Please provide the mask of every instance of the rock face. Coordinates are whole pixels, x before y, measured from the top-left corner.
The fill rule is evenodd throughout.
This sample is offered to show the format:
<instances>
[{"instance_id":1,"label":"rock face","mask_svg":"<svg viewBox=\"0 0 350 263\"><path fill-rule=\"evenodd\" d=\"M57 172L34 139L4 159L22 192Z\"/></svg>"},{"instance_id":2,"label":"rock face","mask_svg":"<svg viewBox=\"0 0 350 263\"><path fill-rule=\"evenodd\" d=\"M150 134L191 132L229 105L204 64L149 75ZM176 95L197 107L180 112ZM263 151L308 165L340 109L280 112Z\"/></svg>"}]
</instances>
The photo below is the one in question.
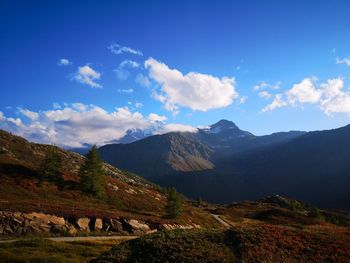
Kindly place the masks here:
<instances>
[{"instance_id":1,"label":"rock face","mask_svg":"<svg viewBox=\"0 0 350 263\"><path fill-rule=\"evenodd\" d=\"M193 224L189 225L168 224L152 224L142 221L134 219L118 218L90 218L86 217L78 218L68 218L36 212L29 213L11 212L0 211L0 236L18 236L29 233L37 234L42 233L50 233L63 234L68 233L74 236L78 231L80 232L103 231L113 233L117 233L121 235L127 234L142 235L164 229L166 230L198 228L201 226Z\"/></svg>"}]
</instances>

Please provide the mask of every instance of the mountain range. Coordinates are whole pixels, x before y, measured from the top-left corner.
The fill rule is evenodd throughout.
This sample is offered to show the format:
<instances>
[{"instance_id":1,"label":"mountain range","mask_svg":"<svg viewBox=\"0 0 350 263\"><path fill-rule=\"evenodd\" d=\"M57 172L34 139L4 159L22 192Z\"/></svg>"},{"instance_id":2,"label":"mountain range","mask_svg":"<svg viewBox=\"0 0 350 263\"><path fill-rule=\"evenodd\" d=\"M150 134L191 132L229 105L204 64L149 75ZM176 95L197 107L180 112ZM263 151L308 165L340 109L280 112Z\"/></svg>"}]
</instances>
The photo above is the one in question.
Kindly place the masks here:
<instances>
[{"instance_id":1,"label":"mountain range","mask_svg":"<svg viewBox=\"0 0 350 263\"><path fill-rule=\"evenodd\" d=\"M293 197L325 207L335 207L350 208L350 195L347 190L350 182L350 167L347 163L350 159L350 126L327 131L306 132L298 131L281 132L263 136L257 136L247 131L242 130L229 120L222 120L208 127L199 129L194 133L174 132L166 134L152 136L127 144L110 144L99 148L102 159L108 163L137 173L150 180L165 186L174 186L185 194L193 198L201 197L211 202L224 203L248 199L255 199L270 194L279 194Z\"/></svg>"},{"instance_id":2,"label":"mountain range","mask_svg":"<svg viewBox=\"0 0 350 263\"><path fill-rule=\"evenodd\" d=\"M105 196L98 198L81 188L81 168L86 159L82 156L55 146L32 143L22 138L0 130L0 237L0 262L40 262L44 258L50 258L49 262L70 262L71 258L80 258L76 262L166 262L170 259L175 262L278 262L282 259L291 259L287 262L349 262L349 229L350 221L347 210L333 210L319 209L309 204L278 195L272 195L253 201L245 201L222 205L211 204L199 199L195 201L180 197L181 213L177 219L167 217L170 192L134 174L105 163L101 164L104 176ZM338 197L339 204L346 208L348 180L346 175L338 172L347 167L349 141L344 141L344 137L349 135L349 127L330 131L309 133L297 136L293 132L290 139L286 134L259 139L243 131L255 147L241 148L241 154L233 147L225 147L225 140L216 139L221 145L215 148L199 140L200 136L214 139L215 134L231 132L242 135L231 123L228 127L210 127L197 133L171 133L149 137L129 144L122 144L126 154L138 154L148 160L133 159L135 168L145 168L149 160L148 169L158 173L164 184L178 184L177 187L190 196L206 193L206 198L223 198L236 199L268 192L276 192L275 187L285 187L316 196L327 194L330 201ZM59 157L58 175L62 179L57 182L57 176L41 178L41 168L51 153ZM324 160L330 168L318 177L312 177L314 167L310 168L306 166ZM70 240L90 240L70 243L54 242L43 238L26 240L27 236L54 237L58 241L61 234ZM291 158L301 152L306 154L295 160L300 163L293 168L289 165ZM118 240L108 240L114 236L126 239L140 237L117 245ZM333 181L316 181L323 178L329 180L329 172L334 170ZM219 158L221 163L215 160L222 148L227 152ZM267 173L272 169L283 169L284 173ZM307 174L295 174L305 170ZM308 154L314 158L305 158ZM275 161L280 162L273 167ZM230 155L230 148L234 149Z\"/></svg>"}]
</instances>

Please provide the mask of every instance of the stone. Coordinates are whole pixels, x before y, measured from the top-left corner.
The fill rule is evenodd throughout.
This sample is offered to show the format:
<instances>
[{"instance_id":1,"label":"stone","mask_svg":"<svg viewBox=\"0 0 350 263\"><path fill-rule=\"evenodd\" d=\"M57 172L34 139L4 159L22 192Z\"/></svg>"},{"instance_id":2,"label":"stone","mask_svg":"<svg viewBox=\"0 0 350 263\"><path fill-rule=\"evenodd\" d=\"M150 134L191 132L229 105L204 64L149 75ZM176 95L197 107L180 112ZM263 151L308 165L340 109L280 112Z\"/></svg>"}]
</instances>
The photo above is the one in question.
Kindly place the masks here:
<instances>
[{"instance_id":1,"label":"stone","mask_svg":"<svg viewBox=\"0 0 350 263\"><path fill-rule=\"evenodd\" d=\"M140 230L144 232L146 232L150 230L150 228L147 224L139 222L140 221L133 219L129 219L131 220L126 220L126 222L130 225L133 230Z\"/></svg>"},{"instance_id":2,"label":"stone","mask_svg":"<svg viewBox=\"0 0 350 263\"><path fill-rule=\"evenodd\" d=\"M148 231L147 230L146 234L150 234L154 233L158 231L157 229L152 229Z\"/></svg>"},{"instance_id":3,"label":"stone","mask_svg":"<svg viewBox=\"0 0 350 263\"><path fill-rule=\"evenodd\" d=\"M65 225L66 223L64 218L62 217L52 216L52 214L49 218L50 223L54 224L55 225Z\"/></svg>"},{"instance_id":4,"label":"stone","mask_svg":"<svg viewBox=\"0 0 350 263\"><path fill-rule=\"evenodd\" d=\"M95 225L94 226L95 230L102 230L103 228L103 224L102 219L98 218L96 218L95 221Z\"/></svg>"},{"instance_id":5,"label":"stone","mask_svg":"<svg viewBox=\"0 0 350 263\"><path fill-rule=\"evenodd\" d=\"M77 233L77 229L72 225L71 226L70 224L66 226L68 230L66 231L71 235L75 235Z\"/></svg>"},{"instance_id":6,"label":"stone","mask_svg":"<svg viewBox=\"0 0 350 263\"><path fill-rule=\"evenodd\" d=\"M66 223L64 218L52 215L42 213L38 213L34 212L30 214L27 214L25 217L29 219L34 218L34 219L38 219L46 223L51 223L55 225L65 225L65 223Z\"/></svg>"},{"instance_id":7,"label":"stone","mask_svg":"<svg viewBox=\"0 0 350 263\"><path fill-rule=\"evenodd\" d=\"M110 220L111 222L111 227L110 231L117 232L123 232L123 226L121 222L117 219L112 219Z\"/></svg>"},{"instance_id":8,"label":"stone","mask_svg":"<svg viewBox=\"0 0 350 263\"><path fill-rule=\"evenodd\" d=\"M89 228L90 219L88 218L80 218L77 220L77 224L79 228L79 230L87 231L91 230Z\"/></svg>"}]
</instances>

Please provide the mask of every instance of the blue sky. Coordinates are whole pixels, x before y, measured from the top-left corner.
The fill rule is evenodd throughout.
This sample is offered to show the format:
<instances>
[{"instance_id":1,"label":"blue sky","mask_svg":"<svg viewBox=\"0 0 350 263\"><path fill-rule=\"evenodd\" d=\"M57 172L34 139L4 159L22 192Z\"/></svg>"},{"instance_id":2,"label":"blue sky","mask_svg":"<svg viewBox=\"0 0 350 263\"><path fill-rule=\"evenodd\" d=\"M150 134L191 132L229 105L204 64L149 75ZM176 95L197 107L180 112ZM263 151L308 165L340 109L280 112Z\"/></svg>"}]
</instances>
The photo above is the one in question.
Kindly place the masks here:
<instances>
[{"instance_id":1,"label":"blue sky","mask_svg":"<svg viewBox=\"0 0 350 263\"><path fill-rule=\"evenodd\" d=\"M288 130L312 130L336 128L350 123L350 34L350 1L80 1L0 1L0 59L1 74L0 127L39 142L51 142L63 145L69 145L81 138L75 147L85 143L104 143L121 136L128 129L138 128L160 132L175 130L190 130L194 127L211 124L223 118L234 121L238 126L259 135Z\"/></svg>"}]
</instances>

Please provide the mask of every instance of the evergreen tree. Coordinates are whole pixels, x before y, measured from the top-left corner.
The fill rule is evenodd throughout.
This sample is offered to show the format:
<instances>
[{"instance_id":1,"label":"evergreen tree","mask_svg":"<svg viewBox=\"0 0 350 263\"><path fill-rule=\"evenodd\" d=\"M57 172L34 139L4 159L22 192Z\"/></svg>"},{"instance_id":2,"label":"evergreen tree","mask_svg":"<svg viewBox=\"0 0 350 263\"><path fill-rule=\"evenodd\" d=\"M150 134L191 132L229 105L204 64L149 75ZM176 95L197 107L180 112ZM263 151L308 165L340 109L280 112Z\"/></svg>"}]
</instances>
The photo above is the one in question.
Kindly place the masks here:
<instances>
[{"instance_id":1,"label":"evergreen tree","mask_svg":"<svg viewBox=\"0 0 350 263\"><path fill-rule=\"evenodd\" d=\"M54 182L60 186L62 186L63 182L63 180L62 175L60 171L62 167L62 161L59 155L55 149L56 148L50 147L46 153L46 155L43 161L42 160L41 166L39 170L40 181L45 181L45 180Z\"/></svg>"},{"instance_id":2,"label":"evergreen tree","mask_svg":"<svg viewBox=\"0 0 350 263\"><path fill-rule=\"evenodd\" d=\"M167 196L167 203L165 208L167 216L170 218L174 219L180 216L181 212L182 204L182 196L177 192L175 188L171 188L169 189L168 189L166 194Z\"/></svg>"},{"instance_id":3,"label":"evergreen tree","mask_svg":"<svg viewBox=\"0 0 350 263\"><path fill-rule=\"evenodd\" d=\"M86 159L84 163L81 167L80 173L81 175L81 182L82 190L89 194L90 194L98 198L102 198L105 194L105 190L104 173L102 167L102 162L98 153L96 145L94 145L91 149L86 156Z\"/></svg>"}]
</instances>

